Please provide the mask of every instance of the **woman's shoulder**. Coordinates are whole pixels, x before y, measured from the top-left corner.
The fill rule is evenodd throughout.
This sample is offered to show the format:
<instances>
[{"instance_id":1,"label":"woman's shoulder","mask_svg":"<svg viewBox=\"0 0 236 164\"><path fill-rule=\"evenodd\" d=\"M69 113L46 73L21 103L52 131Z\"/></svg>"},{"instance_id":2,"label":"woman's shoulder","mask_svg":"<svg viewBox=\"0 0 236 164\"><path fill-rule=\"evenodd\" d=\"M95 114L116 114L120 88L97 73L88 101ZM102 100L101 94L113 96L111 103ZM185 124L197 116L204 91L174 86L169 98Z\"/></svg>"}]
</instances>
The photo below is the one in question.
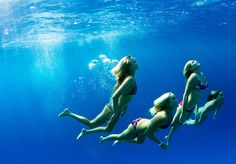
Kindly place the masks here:
<instances>
[{"instance_id":1,"label":"woman's shoulder","mask_svg":"<svg viewBox=\"0 0 236 164\"><path fill-rule=\"evenodd\" d=\"M188 81L198 81L200 78L200 76L196 73L192 73L188 79Z\"/></svg>"},{"instance_id":2,"label":"woman's shoulder","mask_svg":"<svg viewBox=\"0 0 236 164\"><path fill-rule=\"evenodd\" d=\"M200 76L200 75L194 72L194 73L191 74L189 78L199 78Z\"/></svg>"},{"instance_id":3,"label":"woman's shoulder","mask_svg":"<svg viewBox=\"0 0 236 164\"><path fill-rule=\"evenodd\" d=\"M216 107L218 104L217 100L215 99L209 101L203 106L207 109L216 108Z\"/></svg>"},{"instance_id":4,"label":"woman's shoulder","mask_svg":"<svg viewBox=\"0 0 236 164\"><path fill-rule=\"evenodd\" d=\"M132 76L131 75L127 76L124 80L124 81L129 82L135 82L135 78Z\"/></svg>"}]
</instances>

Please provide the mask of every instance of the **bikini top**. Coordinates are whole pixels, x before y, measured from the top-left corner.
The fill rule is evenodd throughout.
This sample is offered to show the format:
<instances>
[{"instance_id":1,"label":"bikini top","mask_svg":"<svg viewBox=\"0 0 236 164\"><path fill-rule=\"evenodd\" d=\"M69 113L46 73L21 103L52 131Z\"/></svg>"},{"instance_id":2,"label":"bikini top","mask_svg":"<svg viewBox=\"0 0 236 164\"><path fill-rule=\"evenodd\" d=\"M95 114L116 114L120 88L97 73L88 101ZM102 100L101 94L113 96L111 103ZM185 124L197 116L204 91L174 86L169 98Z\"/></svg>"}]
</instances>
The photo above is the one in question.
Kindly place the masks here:
<instances>
[{"instance_id":1,"label":"bikini top","mask_svg":"<svg viewBox=\"0 0 236 164\"><path fill-rule=\"evenodd\" d=\"M205 90L208 86L208 82L204 82L206 83L199 81L201 80L199 80L195 87L195 89L200 90Z\"/></svg>"},{"instance_id":2,"label":"bikini top","mask_svg":"<svg viewBox=\"0 0 236 164\"><path fill-rule=\"evenodd\" d=\"M137 91L137 85L135 83L135 85L132 89L128 94L129 95L135 95Z\"/></svg>"},{"instance_id":3,"label":"bikini top","mask_svg":"<svg viewBox=\"0 0 236 164\"><path fill-rule=\"evenodd\" d=\"M164 129L165 129L169 127L173 119L173 115L172 115L168 117L168 122L159 128Z\"/></svg>"}]
</instances>

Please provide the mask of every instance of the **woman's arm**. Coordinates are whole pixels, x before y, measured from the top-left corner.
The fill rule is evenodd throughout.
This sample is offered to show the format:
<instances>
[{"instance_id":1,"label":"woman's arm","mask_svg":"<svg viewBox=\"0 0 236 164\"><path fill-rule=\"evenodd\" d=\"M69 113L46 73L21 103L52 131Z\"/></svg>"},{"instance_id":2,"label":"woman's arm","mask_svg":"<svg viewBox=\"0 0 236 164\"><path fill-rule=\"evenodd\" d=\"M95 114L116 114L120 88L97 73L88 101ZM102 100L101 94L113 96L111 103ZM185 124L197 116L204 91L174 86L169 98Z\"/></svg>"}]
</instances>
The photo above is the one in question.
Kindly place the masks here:
<instances>
[{"instance_id":1,"label":"woman's arm","mask_svg":"<svg viewBox=\"0 0 236 164\"><path fill-rule=\"evenodd\" d=\"M129 91L135 86L135 81L133 77L132 76L128 76L130 77L127 77L119 87L113 94L112 96L113 106L113 110L114 114L117 114L121 112L119 108L118 110L118 102L119 98L122 94L126 94Z\"/></svg>"},{"instance_id":2,"label":"woman's arm","mask_svg":"<svg viewBox=\"0 0 236 164\"><path fill-rule=\"evenodd\" d=\"M216 119L218 115L220 109L224 102L223 103L223 98L221 97L219 98L216 99L216 100L218 104L215 110L213 117L213 119Z\"/></svg>"},{"instance_id":3,"label":"woman's arm","mask_svg":"<svg viewBox=\"0 0 236 164\"><path fill-rule=\"evenodd\" d=\"M218 114L218 108L217 108L214 113L213 118L214 119L216 119Z\"/></svg>"},{"instance_id":4,"label":"woman's arm","mask_svg":"<svg viewBox=\"0 0 236 164\"><path fill-rule=\"evenodd\" d=\"M167 145L159 140L157 137L152 134L150 134L146 136L152 140L152 141L156 143L163 149L167 149L168 145Z\"/></svg>"},{"instance_id":5,"label":"woman's arm","mask_svg":"<svg viewBox=\"0 0 236 164\"><path fill-rule=\"evenodd\" d=\"M150 123L147 127L147 128L144 133L145 135L146 136L152 140L152 141L156 143L164 149L165 149L165 144L161 142L158 138L153 135L153 134L156 130L157 129L164 125L168 120L169 119L165 116L163 116L158 113L157 112L156 116L155 116L151 119Z\"/></svg>"},{"instance_id":6,"label":"woman's arm","mask_svg":"<svg viewBox=\"0 0 236 164\"><path fill-rule=\"evenodd\" d=\"M197 76L198 75L194 74L192 75L191 75L187 81L183 97L183 107L182 105L183 110L182 114L180 116L179 120L180 122L184 122L185 120L186 119L182 117L183 114L186 110L187 105L189 96L192 91L198 80Z\"/></svg>"}]
</instances>

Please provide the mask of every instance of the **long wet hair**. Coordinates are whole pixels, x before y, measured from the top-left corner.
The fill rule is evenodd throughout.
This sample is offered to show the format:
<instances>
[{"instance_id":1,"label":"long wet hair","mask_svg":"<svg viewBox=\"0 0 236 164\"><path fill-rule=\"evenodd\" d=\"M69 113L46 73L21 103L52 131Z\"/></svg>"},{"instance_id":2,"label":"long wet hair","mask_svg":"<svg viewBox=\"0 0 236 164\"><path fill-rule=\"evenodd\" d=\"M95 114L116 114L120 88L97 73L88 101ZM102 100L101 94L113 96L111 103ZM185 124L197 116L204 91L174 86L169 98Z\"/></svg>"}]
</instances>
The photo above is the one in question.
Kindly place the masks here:
<instances>
[{"instance_id":1,"label":"long wet hair","mask_svg":"<svg viewBox=\"0 0 236 164\"><path fill-rule=\"evenodd\" d=\"M130 68L132 64L135 59L131 56L126 56L122 58L115 67L111 70L117 81L117 82L114 88L114 91L119 88L119 87L127 76L131 75L131 71Z\"/></svg>"},{"instance_id":2,"label":"long wet hair","mask_svg":"<svg viewBox=\"0 0 236 164\"><path fill-rule=\"evenodd\" d=\"M215 91L211 91L208 96L207 101L208 102L215 99L219 96L220 92L222 92L222 90L213 90Z\"/></svg>"},{"instance_id":3,"label":"long wet hair","mask_svg":"<svg viewBox=\"0 0 236 164\"><path fill-rule=\"evenodd\" d=\"M187 80L193 72L194 71L190 69L191 67L192 61L194 60L189 60L185 65L183 70L183 74L186 78Z\"/></svg>"},{"instance_id":4,"label":"long wet hair","mask_svg":"<svg viewBox=\"0 0 236 164\"><path fill-rule=\"evenodd\" d=\"M166 109L169 103L169 100L171 96L170 97L171 93L170 93L166 95L168 96L162 101L157 101L159 98L154 101L154 105L153 107L149 109L149 111L152 116L157 115L155 114Z\"/></svg>"}]
</instances>

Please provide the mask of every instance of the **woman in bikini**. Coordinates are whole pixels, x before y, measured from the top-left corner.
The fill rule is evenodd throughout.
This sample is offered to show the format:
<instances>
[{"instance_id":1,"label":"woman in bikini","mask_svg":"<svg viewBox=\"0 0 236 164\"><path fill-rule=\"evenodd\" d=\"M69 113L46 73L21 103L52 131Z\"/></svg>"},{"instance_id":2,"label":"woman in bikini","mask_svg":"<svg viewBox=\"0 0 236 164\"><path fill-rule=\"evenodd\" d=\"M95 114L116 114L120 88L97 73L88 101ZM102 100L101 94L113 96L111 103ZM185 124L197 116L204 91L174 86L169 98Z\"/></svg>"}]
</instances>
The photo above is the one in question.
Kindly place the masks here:
<instances>
[{"instance_id":1,"label":"woman in bikini","mask_svg":"<svg viewBox=\"0 0 236 164\"><path fill-rule=\"evenodd\" d=\"M215 119L217 117L219 110L222 105L224 101L224 98L223 91L219 90L214 90L216 91L212 91L209 93L207 101L204 106L197 109L195 113L195 120L190 119L185 122L184 124L189 125L198 125L204 122L207 118L210 112L214 112L213 118Z\"/></svg>"},{"instance_id":2,"label":"woman in bikini","mask_svg":"<svg viewBox=\"0 0 236 164\"><path fill-rule=\"evenodd\" d=\"M164 94L154 101L154 105L150 110L150 111L153 116L151 119L142 118L138 118L133 121L129 124L128 128L119 134L112 134L108 136L105 137L101 136L100 139L100 143L111 140L115 140L113 144L114 145L121 142L139 143L143 143L146 137L150 138L153 141L158 144L161 148L166 149L167 145L162 142L157 138L155 137L153 133L160 129L167 129L172 121L173 116L172 114L174 109L178 106L178 102L175 95L174 94L169 92Z\"/></svg>"},{"instance_id":3,"label":"woman in bikini","mask_svg":"<svg viewBox=\"0 0 236 164\"><path fill-rule=\"evenodd\" d=\"M202 91L206 89L208 86L207 82L203 74L200 70L200 63L196 60L189 60L185 65L183 71L183 73L187 81L186 83L185 90L183 96L183 101L180 102L171 125L171 129L169 133L165 138L167 140L167 144L168 146L173 135L177 128L181 126L185 121L189 119L195 108L199 103L200 99L202 95Z\"/></svg>"},{"instance_id":4,"label":"woman in bikini","mask_svg":"<svg viewBox=\"0 0 236 164\"><path fill-rule=\"evenodd\" d=\"M84 124L93 129L90 130L82 129L81 133L78 135L77 139L79 139L87 134L91 133L100 132L111 132L114 127L119 119L120 115L126 114L125 113L128 105L131 100L136 93L137 89L136 82L134 78L136 70L138 69L138 65L134 57L128 56L124 56L112 70L112 72L116 78L117 82L114 88L112 95L108 104L106 104L101 113L97 115L94 119L90 120L87 118L83 116L72 113L67 107L61 114L60 112L59 117L66 116L70 117ZM102 127L98 127L100 126L107 122L108 122L107 126Z\"/></svg>"}]
</instances>

